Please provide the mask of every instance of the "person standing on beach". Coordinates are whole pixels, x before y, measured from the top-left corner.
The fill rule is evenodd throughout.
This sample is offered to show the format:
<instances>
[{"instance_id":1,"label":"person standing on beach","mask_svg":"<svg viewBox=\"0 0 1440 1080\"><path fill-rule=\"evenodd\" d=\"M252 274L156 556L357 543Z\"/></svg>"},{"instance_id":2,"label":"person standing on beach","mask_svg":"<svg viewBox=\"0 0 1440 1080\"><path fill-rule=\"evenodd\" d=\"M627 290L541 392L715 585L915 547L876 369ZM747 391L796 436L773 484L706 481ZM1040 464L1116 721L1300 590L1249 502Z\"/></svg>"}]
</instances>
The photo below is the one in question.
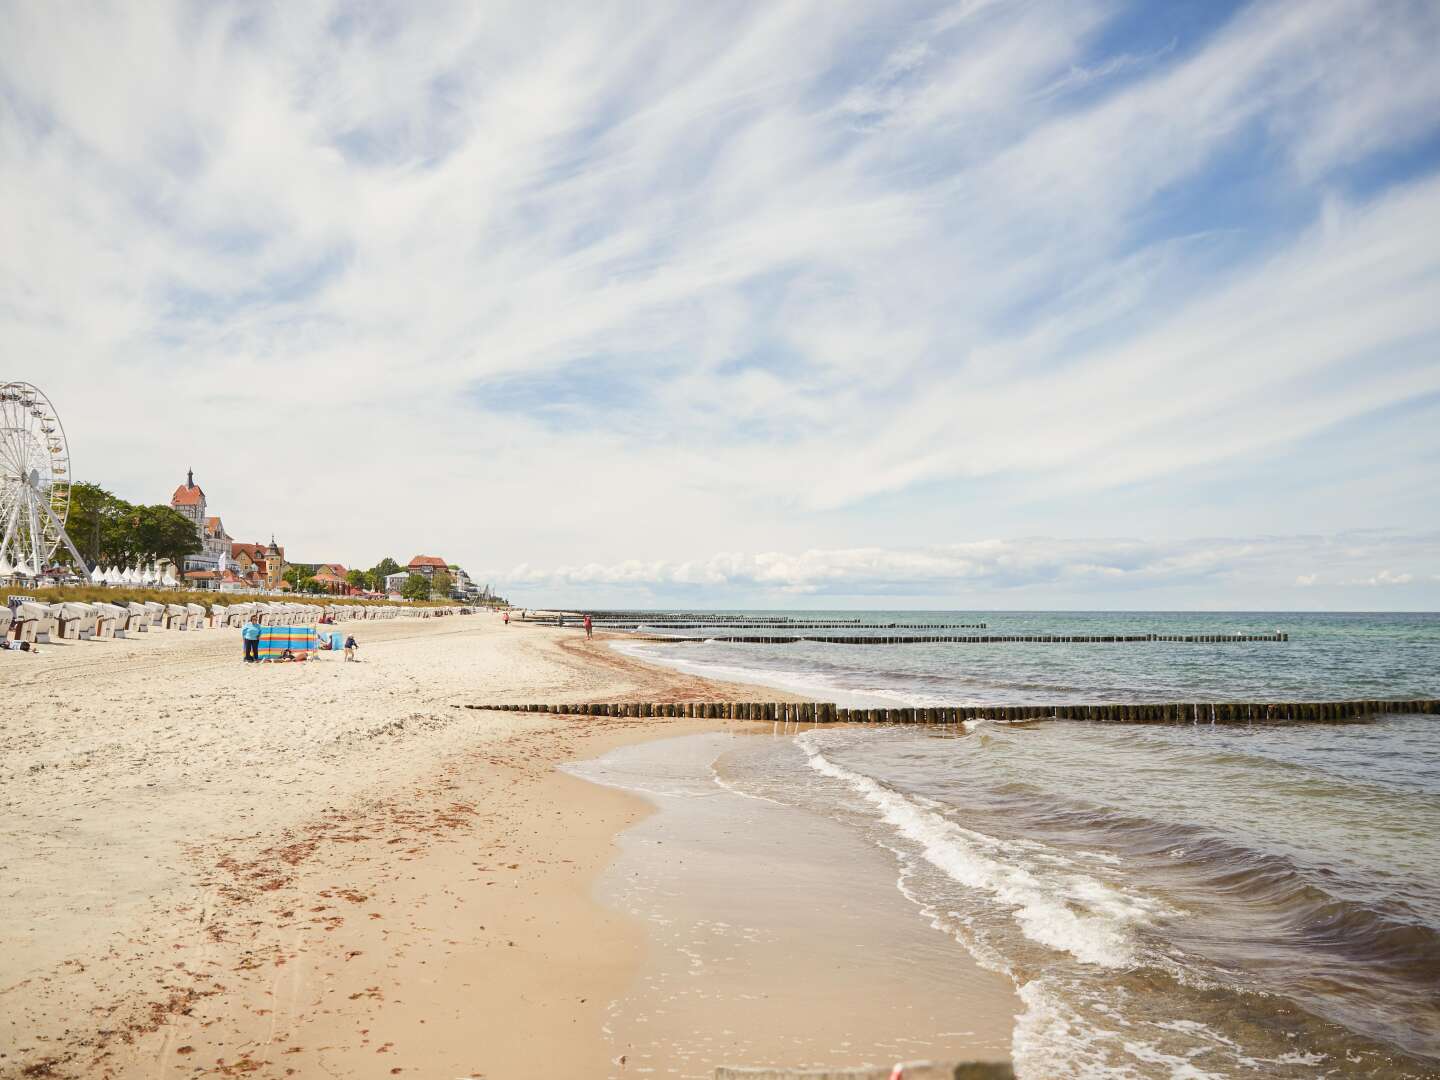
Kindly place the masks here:
<instances>
[{"instance_id":1,"label":"person standing on beach","mask_svg":"<svg viewBox=\"0 0 1440 1080\"><path fill-rule=\"evenodd\" d=\"M244 646L243 658L245 662L258 662L258 644L261 633L261 628L252 613L242 630L242 635Z\"/></svg>"},{"instance_id":2,"label":"person standing on beach","mask_svg":"<svg viewBox=\"0 0 1440 1080\"><path fill-rule=\"evenodd\" d=\"M593 638L593 627L591 615L587 614L583 616L583 625L587 639Z\"/></svg>"},{"instance_id":3,"label":"person standing on beach","mask_svg":"<svg viewBox=\"0 0 1440 1080\"><path fill-rule=\"evenodd\" d=\"M503 620L504 624L508 626L510 619L509 612L507 611L503 613Z\"/></svg>"}]
</instances>

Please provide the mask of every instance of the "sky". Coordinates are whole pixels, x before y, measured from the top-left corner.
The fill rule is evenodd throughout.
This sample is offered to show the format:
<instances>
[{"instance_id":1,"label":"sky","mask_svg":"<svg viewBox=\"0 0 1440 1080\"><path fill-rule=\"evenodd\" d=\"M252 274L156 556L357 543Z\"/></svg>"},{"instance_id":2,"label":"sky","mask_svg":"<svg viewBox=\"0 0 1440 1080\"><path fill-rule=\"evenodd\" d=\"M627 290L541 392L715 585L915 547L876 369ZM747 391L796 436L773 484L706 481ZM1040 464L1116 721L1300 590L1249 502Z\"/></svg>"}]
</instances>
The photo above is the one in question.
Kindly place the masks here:
<instances>
[{"instance_id":1,"label":"sky","mask_svg":"<svg viewBox=\"0 0 1440 1080\"><path fill-rule=\"evenodd\" d=\"M76 475L136 502L164 501L190 468L237 539L281 541L294 561L374 562L437 553L524 604L582 606L1404 610L1440 609L1440 7L1429 0L1257 2L668 3L0 3L0 378L35 381L58 406Z\"/></svg>"}]
</instances>

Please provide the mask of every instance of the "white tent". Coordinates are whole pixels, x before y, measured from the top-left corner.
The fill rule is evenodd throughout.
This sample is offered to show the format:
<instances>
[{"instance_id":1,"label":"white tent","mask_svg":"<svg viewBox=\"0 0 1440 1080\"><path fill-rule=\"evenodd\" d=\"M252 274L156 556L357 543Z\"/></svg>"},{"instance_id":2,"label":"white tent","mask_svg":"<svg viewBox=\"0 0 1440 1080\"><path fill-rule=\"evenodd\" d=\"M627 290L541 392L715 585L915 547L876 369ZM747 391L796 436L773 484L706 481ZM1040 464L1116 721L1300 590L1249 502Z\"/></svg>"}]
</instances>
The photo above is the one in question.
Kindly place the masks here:
<instances>
[{"instance_id":1,"label":"white tent","mask_svg":"<svg viewBox=\"0 0 1440 1080\"><path fill-rule=\"evenodd\" d=\"M19 576L24 577L29 577L34 576L27 562L22 558L21 562L14 567L14 573Z\"/></svg>"},{"instance_id":2,"label":"white tent","mask_svg":"<svg viewBox=\"0 0 1440 1080\"><path fill-rule=\"evenodd\" d=\"M97 562L90 575L91 581L96 584L103 584L105 580L105 573Z\"/></svg>"},{"instance_id":3,"label":"white tent","mask_svg":"<svg viewBox=\"0 0 1440 1080\"><path fill-rule=\"evenodd\" d=\"M161 582L161 584L166 587L175 587L178 583L168 567Z\"/></svg>"},{"instance_id":4,"label":"white tent","mask_svg":"<svg viewBox=\"0 0 1440 1080\"><path fill-rule=\"evenodd\" d=\"M105 576L105 582L110 585L118 585L122 583L122 579L118 567L112 566L107 572Z\"/></svg>"},{"instance_id":5,"label":"white tent","mask_svg":"<svg viewBox=\"0 0 1440 1080\"><path fill-rule=\"evenodd\" d=\"M157 576L153 566L145 568L141 581L142 584L149 585L154 584L157 580Z\"/></svg>"}]
</instances>

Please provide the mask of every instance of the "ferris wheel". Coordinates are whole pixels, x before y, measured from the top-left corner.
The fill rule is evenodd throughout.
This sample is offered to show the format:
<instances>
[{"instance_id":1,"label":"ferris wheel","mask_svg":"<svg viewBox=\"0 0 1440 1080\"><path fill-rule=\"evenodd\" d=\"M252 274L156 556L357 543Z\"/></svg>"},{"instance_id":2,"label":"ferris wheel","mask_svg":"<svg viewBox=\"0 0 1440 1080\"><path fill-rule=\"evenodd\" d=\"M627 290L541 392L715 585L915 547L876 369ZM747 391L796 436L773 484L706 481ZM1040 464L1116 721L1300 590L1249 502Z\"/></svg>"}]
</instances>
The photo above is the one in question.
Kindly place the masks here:
<instances>
[{"instance_id":1,"label":"ferris wheel","mask_svg":"<svg viewBox=\"0 0 1440 1080\"><path fill-rule=\"evenodd\" d=\"M18 381L0 383L0 575L36 576L40 574L63 543L83 573L86 564L64 530L70 503L70 464L67 440L55 409L46 396L32 384Z\"/></svg>"}]
</instances>

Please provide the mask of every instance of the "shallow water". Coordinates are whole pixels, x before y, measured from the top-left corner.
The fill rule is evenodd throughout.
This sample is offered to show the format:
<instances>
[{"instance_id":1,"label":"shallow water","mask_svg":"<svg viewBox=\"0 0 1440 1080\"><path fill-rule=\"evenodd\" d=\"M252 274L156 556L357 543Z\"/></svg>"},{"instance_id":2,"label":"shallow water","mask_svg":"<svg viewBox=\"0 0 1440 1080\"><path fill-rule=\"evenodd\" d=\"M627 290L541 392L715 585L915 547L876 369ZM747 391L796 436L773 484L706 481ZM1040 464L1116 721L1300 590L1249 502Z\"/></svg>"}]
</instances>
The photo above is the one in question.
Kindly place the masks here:
<instances>
[{"instance_id":1,"label":"shallow water","mask_svg":"<svg viewBox=\"0 0 1440 1080\"><path fill-rule=\"evenodd\" d=\"M773 738L741 741L713 764L725 785L837 822L887 855L904 896L942 933L1012 980L1025 1004L1011 1050L1023 1077L1440 1076L1440 755L1435 718L1398 716L1352 725L1248 727L977 723L949 729L777 729ZM1014 633L1291 631L1291 643L1234 645L798 646L676 645L649 649L702 671L808 688L836 700L882 699L920 704L1432 696L1440 686L1440 620L1433 616L991 616L991 630Z\"/></svg>"}]
</instances>

